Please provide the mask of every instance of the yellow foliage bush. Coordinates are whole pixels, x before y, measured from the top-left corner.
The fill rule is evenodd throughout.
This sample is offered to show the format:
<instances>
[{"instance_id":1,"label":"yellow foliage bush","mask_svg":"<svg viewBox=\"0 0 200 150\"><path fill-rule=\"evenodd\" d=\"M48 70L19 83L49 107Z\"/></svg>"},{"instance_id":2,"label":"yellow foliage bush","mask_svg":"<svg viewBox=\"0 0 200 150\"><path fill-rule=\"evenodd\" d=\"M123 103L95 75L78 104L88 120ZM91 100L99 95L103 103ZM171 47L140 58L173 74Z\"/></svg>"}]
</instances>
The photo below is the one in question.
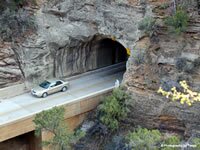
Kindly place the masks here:
<instances>
[{"instance_id":1,"label":"yellow foliage bush","mask_svg":"<svg viewBox=\"0 0 200 150\"><path fill-rule=\"evenodd\" d=\"M131 50L128 48L126 48L127 55L130 56L131 54Z\"/></svg>"},{"instance_id":2,"label":"yellow foliage bush","mask_svg":"<svg viewBox=\"0 0 200 150\"><path fill-rule=\"evenodd\" d=\"M163 90L160 86L159 90L156 92L160 93L167 98L169 98L173 100L174 101L180 100L181 105L182 104L186 104L185 103L189 105L190 106L195 102L196 102L200 101L200 93L192 91L191 89L190 91L188 84L187 85L186 81L180 81L180 84L183 89L183 92L178 92L176 88L176 87L171 88L171 91L168 92Z\"/></svg>"}]
</instances>

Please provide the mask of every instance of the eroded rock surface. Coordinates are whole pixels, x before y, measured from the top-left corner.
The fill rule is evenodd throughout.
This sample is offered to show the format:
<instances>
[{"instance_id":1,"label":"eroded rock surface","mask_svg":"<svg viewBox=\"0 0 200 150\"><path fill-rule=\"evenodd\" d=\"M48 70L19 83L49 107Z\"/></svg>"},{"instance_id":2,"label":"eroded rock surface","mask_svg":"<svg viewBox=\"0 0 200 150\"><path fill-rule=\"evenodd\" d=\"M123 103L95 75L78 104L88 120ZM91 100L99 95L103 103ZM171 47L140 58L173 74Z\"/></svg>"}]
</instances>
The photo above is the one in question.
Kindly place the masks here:
<instances>
[{"instance_id":1,"label":"eroded rock surface","mask_svg":"<svg viewBox=\"0 0 200 150\"><path fill-rule=\"evenodd\" d=\"M179 80L186 80L194 90L199 91L200 82L199 77L200 72L199 68L200 46L200 24L198 12L198 6L195 0L191 2L192 7L187 10L190 15L189 26L185 34L177 36L169 33L164 23L164 19L169 10L161 8L166 3L171 1L157 0L151 0L147 1L139 0L75 0L65 0L59 1L55 4L48 4L40 1L38 8L34 14L37 31L26 38L27 39L13 48L1 48L0 55L1 60L0 65L0 88L21 81L26 81L28 88L46 78L57 77L63 77L72 75L94 69L106 65L102 64L98 65L98 42L106 38L116 40L126 48L132 49L127 65L127 70L124 76L124 84L131 93L133 98L132 105L132 110L128 120L134 124L148 127L180 131L186 134L198 133L200 130L200 115L199 110L200 104L195 104L191 107L174 102L166 99L156 93L159 87L162 86L167 89L177 85ZM146 15L155 17L158 26L157 30L151 38L142 34L138 29L138 23ZM112 62L106 62L108 65ZM141 53L145 56L140 55Z\"/></svg>"},{"instance_id":2,"label":"eroded rock surface","mask_svg":"<svg viewBox=\"0 0 200 150\"><path fill-rule=\"evenodd\" d=\"M15 52L11 49L9 43L5 44L1 47L0 48L0 87L4 87L10 85L11 85L15 82L16 82L20 81L23 77L23 73L21 69L20 68L20 59L19 61L18 57Z\"/></svg>"},{"instance_id":3,"label":"eroded rock surface","mask_svg":"<svg viewBox=\"0 0 200 150\"><path fill-rule=\"evenodd\" d=\"M197 101L193 106L183 105L178 102L174 102L156 93L158 89L161 85L167 91L174 87L180 88L179 81L186 80L193 90L199 92L200 81L199 76L200 72L199 67L200 49L199 28L200 26L197 5L193 0L191 6L188 10L190 17L189 26L186 32L180 35L170 34L163 22L164 15L166 15L167 11L160 8L163 3L151 3L154 7L153 10L157 25L158 25L157 29L152 37L145 36L141 38L136 43L135 49L139 51L141 50L145 51L144 56L144 61L139 64L139 65L135 63L134 56L129 61L127 70L124 77L124 83L128 90L132 95L133 100L131 105L132 109L129 119L133 124L148 127L181 132L187 135L200 133L200 113L199 109L200 105Z\"/></svg>"},{"instance_id":4,"label":"eroded rock surface","mask_svg":"<svg viewBox=\"0 0 200 150\"><path fill-rule=\"evenodd\" d=\"M133 49L135 42L139 36L139 32L137 28L137 24L150 9L147 5L138 1L131 1L89 0L85 1L79 0L65 0L63 1L59 1L55 4L42 1L38 1L38 8L34 14L34 22L37 27L37 31L31 35L22 43L18 44L15 48L20 61L20 67L24 74L24 79L27 84L25 84L29 87L47 78L68 76L98 68L97 61L98 56L97 51L98 47L97 42L101 39L107 38L115 40L122 44L126 48ZM6 85L9 83L5 80L3 84ZM19 75L18 81L23 80Z\"/></svg>"}]
</instances>

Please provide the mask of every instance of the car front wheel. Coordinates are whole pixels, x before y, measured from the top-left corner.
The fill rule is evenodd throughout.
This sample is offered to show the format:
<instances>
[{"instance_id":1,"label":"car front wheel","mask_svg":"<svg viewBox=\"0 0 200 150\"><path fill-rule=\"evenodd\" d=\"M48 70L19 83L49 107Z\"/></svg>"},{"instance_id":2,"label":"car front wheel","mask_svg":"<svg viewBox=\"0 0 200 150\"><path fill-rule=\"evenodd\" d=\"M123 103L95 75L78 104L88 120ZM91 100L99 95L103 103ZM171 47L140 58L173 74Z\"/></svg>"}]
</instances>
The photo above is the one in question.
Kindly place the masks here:
<instances>
[{"instance_id":1,"label":"car front wheel","mask_svg":"<svg viewBox=\"0 0 200 150\"><path fill-rule=\"evenodd\" d=\"M43 99L44 98L48 96L48 94L46 92L42 94Z\"/></svg>"},{"instance_id":2,"label":"car front wheel","mask_svg":"<svg viewBox=\"0 0 200 150\"><path fill-rule=\"evenodd\" d=\"M65 92L67 89L67 87L63 87L62 90L62 92Z\"/></svg>"}]
</instances>

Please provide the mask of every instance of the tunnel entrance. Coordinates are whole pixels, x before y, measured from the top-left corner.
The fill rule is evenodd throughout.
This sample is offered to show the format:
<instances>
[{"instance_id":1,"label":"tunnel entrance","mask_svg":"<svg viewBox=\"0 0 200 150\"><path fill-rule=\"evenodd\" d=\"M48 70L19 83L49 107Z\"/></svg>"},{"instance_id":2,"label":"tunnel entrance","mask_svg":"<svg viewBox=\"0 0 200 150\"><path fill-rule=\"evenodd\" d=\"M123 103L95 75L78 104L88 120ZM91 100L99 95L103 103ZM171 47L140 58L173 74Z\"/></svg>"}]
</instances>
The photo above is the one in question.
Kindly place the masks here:
<instances>
[{"instance_id":1,"label":"tunnel entrance","mask_svg":"<svg viewBox=\"0 0 200 150\"><path fill-rule=\"evenodd\" d=\"M60 49L54 54L52 54L54 57L54 77L67 77L79 74L104 67L123 62L127 61L128 57L126 49L123 45L116 41L111 39L111 38L101 35L95 35L84 41L75 39L71 39L70 43L66 48Z\"/></svg>"},{"instance_id":2,"label":"tunnel entrance","mask_svg":"<svg viewBox=\"0 0 200 150\"><path fill-rule=\"evenodd\" d=\"M128 56L126 50L123 45L122 45L118 42L111 39L106 38L101 40L96 43L97 45L97 67L99 68L115 64L126 61Z\"/></svg>"}]
</instances>

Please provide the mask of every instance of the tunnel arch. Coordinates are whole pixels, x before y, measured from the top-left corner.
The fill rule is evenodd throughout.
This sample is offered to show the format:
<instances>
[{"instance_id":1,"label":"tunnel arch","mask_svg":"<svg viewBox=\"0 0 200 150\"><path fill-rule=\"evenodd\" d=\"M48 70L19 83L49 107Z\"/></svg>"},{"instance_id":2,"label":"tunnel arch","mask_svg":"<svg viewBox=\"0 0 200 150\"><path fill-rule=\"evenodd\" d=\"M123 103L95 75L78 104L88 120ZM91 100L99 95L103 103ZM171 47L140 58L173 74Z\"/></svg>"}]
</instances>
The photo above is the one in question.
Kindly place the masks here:
<instances>
[{"instance_id":1,"label":"tunnel arch","mask_svg":"<svg viewBox=\"0 0 200 150\"><path fill-rule=\"evenodd\" d=\"M62 48L58 48L58 50L53 54L52 55L54 58L54 77L66 77L71 76L82 73L108 66L122 62L123 62L127 61L128 57L127 50L121 43L115 40L110 36L100 35L95 35L88 38L82 39L81 40L75 39L72 38L67 46L67 47Z\"/></svg>"}]
</instances>

